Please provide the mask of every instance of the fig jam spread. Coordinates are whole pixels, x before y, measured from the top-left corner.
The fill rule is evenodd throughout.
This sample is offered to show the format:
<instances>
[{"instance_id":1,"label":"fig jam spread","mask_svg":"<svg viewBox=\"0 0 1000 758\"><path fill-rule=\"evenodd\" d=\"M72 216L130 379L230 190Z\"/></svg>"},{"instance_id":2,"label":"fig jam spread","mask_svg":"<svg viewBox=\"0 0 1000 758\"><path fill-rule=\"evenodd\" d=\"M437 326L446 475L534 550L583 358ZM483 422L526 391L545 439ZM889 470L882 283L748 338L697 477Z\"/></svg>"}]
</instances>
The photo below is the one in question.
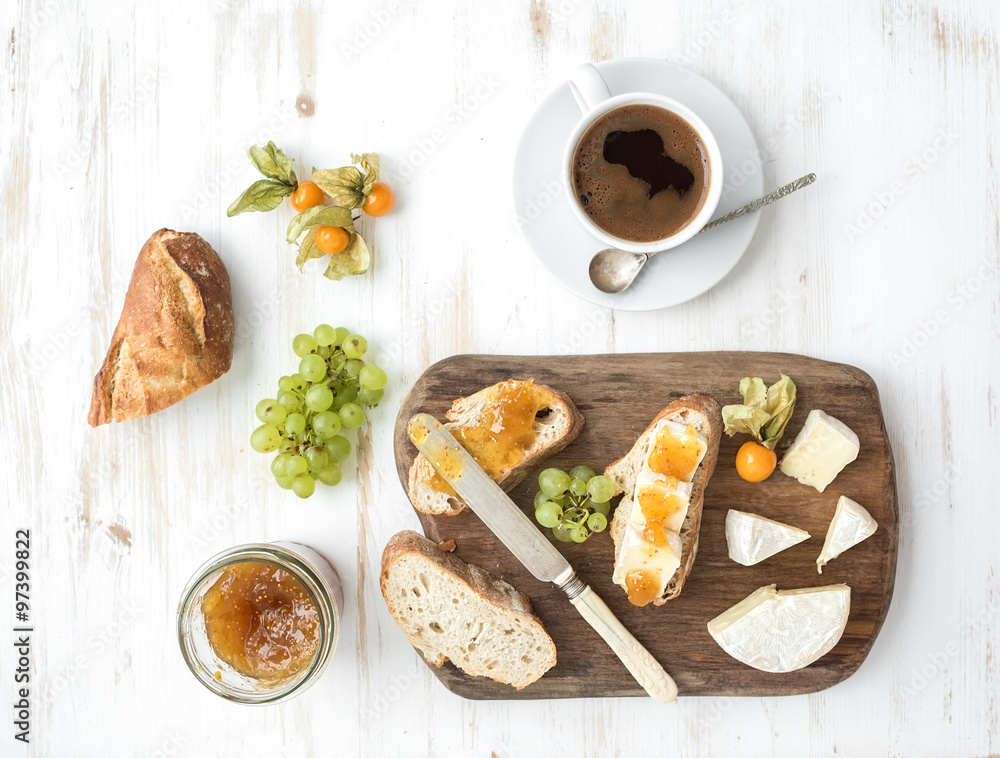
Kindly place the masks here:
<instances>
[{"instance_id":1,"label":"fig jam spread","mask_svg":"<svg viewBox=\"0 0 1000 758\"><path fill-rule=\"evenodd\" d=\"M309 666L316 654L320 640L320 620L313 602L303 585L289 573L269 564L260 562L242 562L226 567L200 600L208 641L218 657L242 675L254 679L274 682L292 677Z\"/></svg>"}]
</instances>

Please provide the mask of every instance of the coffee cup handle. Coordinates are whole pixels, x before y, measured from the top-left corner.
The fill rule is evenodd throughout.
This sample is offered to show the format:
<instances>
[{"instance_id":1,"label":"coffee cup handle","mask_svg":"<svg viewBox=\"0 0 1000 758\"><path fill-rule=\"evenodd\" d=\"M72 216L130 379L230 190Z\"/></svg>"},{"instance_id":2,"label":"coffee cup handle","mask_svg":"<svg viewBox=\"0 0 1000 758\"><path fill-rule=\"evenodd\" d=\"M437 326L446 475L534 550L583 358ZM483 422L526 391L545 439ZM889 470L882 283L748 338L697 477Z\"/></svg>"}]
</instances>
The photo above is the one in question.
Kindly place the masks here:
<instances>
[{"instance_id":1,"label":"coffee cup handle","mask_svg":"<svg viewBox=\"0 0 1000 758\"><path fill-rule=\"evenodd\" d=\"M569 83L570 89L581 111L586 113L604 101L612 97L611 93L605 81L595 66L587 62L575 70L569 77Z\"/></svg>"}]
</instances>

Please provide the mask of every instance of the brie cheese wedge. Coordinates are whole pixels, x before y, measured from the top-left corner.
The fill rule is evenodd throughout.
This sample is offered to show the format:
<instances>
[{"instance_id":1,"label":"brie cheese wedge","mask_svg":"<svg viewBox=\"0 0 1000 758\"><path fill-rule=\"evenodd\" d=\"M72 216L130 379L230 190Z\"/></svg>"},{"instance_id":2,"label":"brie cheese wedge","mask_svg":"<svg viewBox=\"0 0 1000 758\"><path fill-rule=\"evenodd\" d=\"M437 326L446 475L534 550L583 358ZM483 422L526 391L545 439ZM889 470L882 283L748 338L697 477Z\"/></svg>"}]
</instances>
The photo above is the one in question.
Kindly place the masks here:
<instances>
[{"instance_id":1,"label":"brie cheese wedge","mask_svg":"<svg viewBox=\"0 0 1000 758\"><path fill-rule=\"evenodd\" d=\"M780 552L809 538L810 534L804 530L757 515L730 509L726 518L725 529L729 555L731 559L745 566L754 565Z\"/></svg>"},{"instance_id":2,"label":"brie cheese wedge","mask_svg":"<svg viewBox=\"0 0 1000 758\"><path fill-rule=\"evenodd\" d=\"M828 529L824 544L820 554L816 561L818 572L822 574L822 567L832 559L871 536L877 529L877 523L866 509L856 502L842 495L838 501L835 513Z\"/></svg>"},{"instance_id":3,"label":"brie cheese wedge","mask_svg":"<svg viewBox=\"0 0 1000 758\"><path fill-rule=\"evenodd\" d=\"M783 673L803 668L818 660L835 646L844 632L850 611L850 588L843 584L829 586L780 591L773 585L762 587L708 623L708 632L728 654L751 667L768 672Z\"/></svg>"},{"instance_id":4,"label":"brie cheese wedge","mask_svg":"<svg viewBox=\"0 0 1000 758\"><path fill-rule=\"evenodd\" d=\"M859 440L856 434L842 422L815 408L810 411L803 427L781 460L780 468L783 473L822 492L846 466L857 458L859 451Z\"/></svg>"},{"instance_id":5,"label":"brie cheese wedge","mask_svg":"<svg viewBox=\"0 0 1000 758\"><path fill-rule=\"evenodd\" d=\"M623 497L617 508L627 508L629 516L613 574L613 582L625 588L632 603L641 607L661 596L679 567L683 548L679 533L690 503L694 474L707 451L707 440L692 426L664 419L657 424L644 455L643 464L636 478L635 491Z\"/></svg>"}]
</instances>

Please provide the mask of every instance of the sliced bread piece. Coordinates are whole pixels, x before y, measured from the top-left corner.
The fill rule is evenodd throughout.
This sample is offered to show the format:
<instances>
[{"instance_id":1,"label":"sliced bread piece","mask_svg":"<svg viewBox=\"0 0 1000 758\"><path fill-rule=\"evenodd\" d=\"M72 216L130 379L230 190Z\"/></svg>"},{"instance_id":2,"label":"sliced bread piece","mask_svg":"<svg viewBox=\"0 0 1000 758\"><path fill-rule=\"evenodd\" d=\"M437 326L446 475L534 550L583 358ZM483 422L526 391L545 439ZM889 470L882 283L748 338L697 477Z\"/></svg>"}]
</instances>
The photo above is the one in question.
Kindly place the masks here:
<instances>
[{"instance_id":1,"label":"sliced bread piece","mask_svg":"<svg viewBox=\"0 0 1000 758\"><path fill-rule=\"evenodd\" d=\"M521 689L536 681L556 663L556 647L532 608L529 598L496 576L474 565L468 564L414 531L402 531L392 537L383 552L380 583L389 611L411 642L429 662L439 667L448 659L471 676L485 676Z\"/></svg>"},{"instance_id":2,"label":"sliced bread piece","mask_svg":"<svg viewBox=\"0 0 1000 758\"><path fill-rule=\"evenodd\" d=\"M706 395L695 394L679 398L661 411L637 440L626 455L606 468L604 473L616 483L616 494L626 493L630 500L624 499L616 510L610 529L615 546L615 558L617 563L630 517L632 504L630 498L636 487L636 481L644 465L647 453L660 420L666 420L686 425L693 425L700 435L705 438L707 449L693 476L689 504L679 532L681 547L680 564L661 595L652 601L654 605L661 605L680 594L684 584L692 569L696 557L705 491L716 464L723 427L720 404Z\"/></svg>"},{"instance_id":3,"label":"sliced bread piece","mask_svg":"<svg viewBox=\"0 0 1000 758\"><path fill-rule=\"evenodd\" d=\"M561 450L577 437L583 426L583 417L567 395L545 385L512 379L486 388L472 395L455 400L447 415L445 425L472 454L506 492L521 482L531 469ZM465 509L465 503L436 473L427 459L418 453L411 466L408 479L408 497L416 510L433 515L455 515ZM503 433L517 426L513 434L515 440L508 439Z\"/></svg>"}]
</instances>

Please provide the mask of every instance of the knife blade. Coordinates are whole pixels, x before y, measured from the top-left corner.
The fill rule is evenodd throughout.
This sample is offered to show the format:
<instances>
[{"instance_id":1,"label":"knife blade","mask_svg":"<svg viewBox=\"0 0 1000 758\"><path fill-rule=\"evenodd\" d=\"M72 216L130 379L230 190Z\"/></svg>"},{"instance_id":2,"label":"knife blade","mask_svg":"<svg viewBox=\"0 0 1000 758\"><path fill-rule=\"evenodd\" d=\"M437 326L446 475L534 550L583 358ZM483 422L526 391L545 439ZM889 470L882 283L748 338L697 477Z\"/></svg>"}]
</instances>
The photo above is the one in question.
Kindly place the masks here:
<instances>
[{"instance_id":1,"label":"knife blade","mask_svg":"<svg viewBox=\"0 0 1000 758\"><path fill-rule=\"evenodd\" d=\"M440 422L429 414L419 413L410 418L407 429L410 440L441 476L524 566L539 580L555 583L563 590L580 613L610 646L630 672L655 701L667 703L676 701L677 688L673 680L647 650L633 637L592 589L578 578L567 560Z\"/></svg>"},{"instance_id":2,"label":"knife blade","mask_svg":"<svg viewBox=\"0 0 1000 758\"><path fill-rule=\"evenodd\" d=\"M514 505L499 486L441 424L429 414L419 414L409 421L408 429L411 440L441 475L490 529L536 578L543 581L561 583L573 572L570 564L549 541L544 538L526 515Z\"/></svg>"}]
</instances>

